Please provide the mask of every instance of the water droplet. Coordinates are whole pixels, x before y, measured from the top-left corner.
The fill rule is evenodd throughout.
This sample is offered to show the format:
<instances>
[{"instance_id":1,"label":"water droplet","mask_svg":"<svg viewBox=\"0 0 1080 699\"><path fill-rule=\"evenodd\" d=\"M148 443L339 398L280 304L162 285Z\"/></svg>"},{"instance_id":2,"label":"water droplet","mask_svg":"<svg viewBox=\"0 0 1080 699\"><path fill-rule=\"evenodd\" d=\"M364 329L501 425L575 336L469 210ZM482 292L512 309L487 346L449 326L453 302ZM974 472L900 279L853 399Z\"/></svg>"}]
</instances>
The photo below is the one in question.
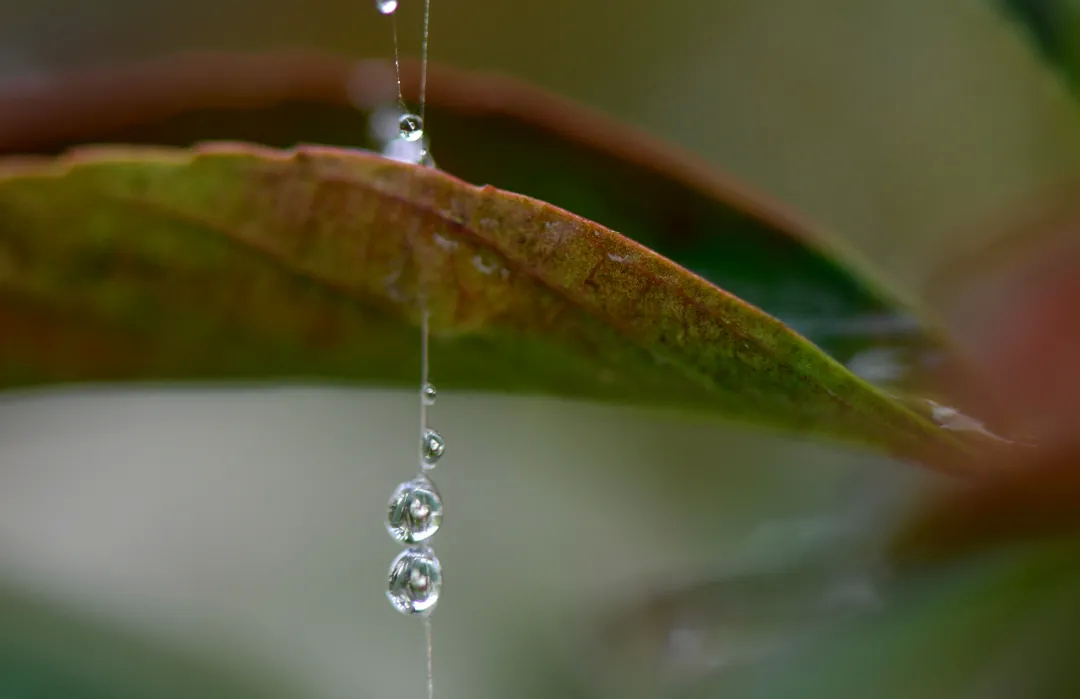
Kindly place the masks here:
<instances>
[{"instance_id":1,"label":"water droplet","mask_svg":"<svg viewBox=\"0 0 1080 699\"><path fill-rule=\"evenodd\" d=\"M477 271L486 276L496 273L501 268L502 259L495 253L483 247L471 260L472 265Z\"/></svg>"},{"instance_id":2,"label":"water droplet","mask_svg":"<svg viewBox=\"0 0 1080 699\"><path fill-rule=\"evenodd\" d=\"M437 397L437 388L432 384L428 383L423 386L422 391L422 400L425 405L430 406L435 404Z\"/></svg>"},{"instance_id":3,"label":"water droplet","mask_svg":"<svg viewBox=\"0 0 1080 699\"><path fill-rule=\"evenodd\" d=\"M423 464L425 469L433 468L438 460L443 456L445 449L445 442L439 433L432 429L426 429L422 437L423 457Z\"/></svg>"},{"instance_id":4,"label":"water droplet","mask_svg":"<svg viewBox=\"0 0 1080 699\"><path fill-rule=\"evenodd\" d=\"M400 484L393 493L388 504L387 530L396 541L409 544L419 543L433 536L438 530L441 524L443 509L441 499L433 483L425 477L419 477L410 481Z\"/></svg>"},{"instance_id":5,"label":"water droplet","mask_svg":"<svg viewBox=\"0 0 1080 699\"><path fill-rule=\"evenodd\" d=\"M423 121L419 116L409 113L401 115L398 122L399 132L399 137L404 140L410 142L418 142L423 136Z\"/></svg>"},{"instance_id":6,"label":"water droplet","mask_svg":"<svg viewBox=\"0 0 1080 699\"><path fill-rule=\"evenodd\" d=\"M389 569L387 596L394 608L403 614L418 615L427 615L434 609L439 597L441 586L441 564L433 553L428 549L406 549L394 559Z\"/></svg>"},{"instance_id":7,"label":"water droplet","mask_svg":"<svg viewBox=\"0 0 1080 699\"><path fill-rule=\"evenodd\" d=\"M378 12L384 15L392 15L398 9L398 0L375 0L375 6Z\"/></svg>"},{"instance_id":8,"label":"water droplet","mask_svg":"<svg viewBox=\"0 0 1080 699\"><path fill-rule=\"evenodd\" d=\"M948 430L979 433L989 438L1008 443L1013 441L998 435L986 428L982 422L961 412L955 408L940 404L927 398L926 402L931 410L931 418L939 427Z\"/></svg>"}]
</instances>

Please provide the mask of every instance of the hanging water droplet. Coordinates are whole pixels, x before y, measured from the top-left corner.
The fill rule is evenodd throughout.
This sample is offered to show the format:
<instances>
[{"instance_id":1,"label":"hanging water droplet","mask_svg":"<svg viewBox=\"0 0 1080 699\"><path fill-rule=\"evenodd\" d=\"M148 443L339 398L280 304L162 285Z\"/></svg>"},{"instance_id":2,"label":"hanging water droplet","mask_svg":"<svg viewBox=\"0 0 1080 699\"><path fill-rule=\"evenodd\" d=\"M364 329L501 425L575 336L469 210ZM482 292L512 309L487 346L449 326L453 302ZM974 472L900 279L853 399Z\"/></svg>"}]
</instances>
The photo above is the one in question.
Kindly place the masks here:
<instances>
[{"instance_id":1,"label":"hanging water droplet","mask_svg":"<svg viewBox=\"0 0 1080 699\"><path fill-rule=\"evenodd\" d=\"M435 404L437 397L437 389L433 384L427 383L422 388L422 400L425 405L430 406Z\"/></svg>"},{"instance_id":2,"label":"hanging water droplet","mask_svg":"<svg viewBox=\"0 0 1080 699\"><path fill-rule=\"evenodd\" d=\"M445 442L439 433L432 429L426 429L422 438L422 444L423 464L425 469L429 469L434 467L436 463L443 455L445 450Z\"/></svg>"},{"instance_id":3,"label":"hanging water droplet","mask_svg":"<svg viewBox=\"0 0 1080 699\"><path fill-rule=\"evenodd\" d=\"M420 477L401 484L395 489L388 503L388 514L387 529L393 539L399 542L413 544L426 540L437 532L441 524L443 509L441 499L433 483L427 478Z\"/></svg>"},{"instance_id":4,"label":"hanging water droplet","mask_svg":"<svg viewBox=\"0 0 1080 699\"><path fill-rule=\"evenodd\" d=\"M423 136L423 121L418 115L407 113L401 115L398 122L399 130L399 137L404 140L410 142L418 142Z\"/></svg>"},{"instance_id":5,"label":"hanging water droplet","mask_svg":"<svg viewBox=\"0 0 1080 699\"><path fill-rule=\"evenodd\" d=\"M392 15L398 9L398 0L375 0L375 6L378 12L384 15Z\"/></svg>"},{"instance_id":6,"label":"hanging water droplet","mask_svg":"<svg viewBox=\"0 0 1080 699\"><path fill-rule=\"evenodd\" d=\"M431 550L421 549L407 549L397 556L391 564L389 571L387 596L394 608L405 614L416 615L425 615L430 613L437 603L441 587L441 565Z\"/></svg>"}]
</instances>

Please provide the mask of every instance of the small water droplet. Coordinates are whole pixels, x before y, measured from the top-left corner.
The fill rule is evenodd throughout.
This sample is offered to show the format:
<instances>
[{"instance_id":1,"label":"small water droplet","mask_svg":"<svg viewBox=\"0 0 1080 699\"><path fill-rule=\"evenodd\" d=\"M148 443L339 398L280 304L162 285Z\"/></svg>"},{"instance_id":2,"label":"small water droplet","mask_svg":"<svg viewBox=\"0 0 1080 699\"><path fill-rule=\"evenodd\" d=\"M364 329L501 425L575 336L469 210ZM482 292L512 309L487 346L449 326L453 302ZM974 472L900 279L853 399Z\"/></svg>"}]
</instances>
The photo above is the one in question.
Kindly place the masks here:
<instances>
[{"instance_id":1,"label":"small water droplet","mask_svg":"<svg viewBox=\"0 0 1080 699\"><path fill-rule=\"evenodd\" d=\"M939 427L948 430L979 433L989 438L1008 443L1013 442L992 432L980 421L961 412L955 408L940 404L927 398L926 402L931 410L931 418Z\"/></svg>"},{"instance_id":2,"label":"small water droplet","mask_svg":"<svg viewBox=\"0 0 1080 699\"><path fill-rule=\"evenodd\" d=\"M399 137L404 140L410 142L418 142L424 135L422 119L417 115L409 113L401 115L398 122L399 132Z\"/></svg>"},{"instance_id":3,"label":"small water droplet","mask_svg":"<svg viewBox=\"0 0 1080 699\"><path fill-rule=\"evenodd\" d=\"M390 15L394 14L398 7L398 0L375 0L375 6L378 12L384 15Z\"/></svg>"},{"instance_id":4,"label":"small water droplet","mask_svg":"<svg viewBox=\"0 0 1080 699\"><path fill-rule=\"evenodd\" d=\"M441 524L443 509L441 499L432 482L426 478L420 477L398 485L388 502L388 512L387 529L392 538L399 542L413 544L426 540L437 532Z\"/></svg>"},{"instance_id":5,"label":"small water droplet","mask_svg":"<svg viewBox=\"0 0 1080 699\"><path fill-rule=\"evenodd\" d=\"M440 233L433 233L432 236L433 241L440 250L447 251L452 251L457 249L459 245L458 241L452 239L439 234Z\"/></svg>"},{"instance_id":6,"label":"small water droplet","mask_svg":"<svg viewBox=\"0 0 1080 699\"><path fill-rule=\"evenodd\" d=\"M438 460L443 456L445 449L445 442L439 433L432 429L427 429L424 433L422 438L423 464L425 469L433 468Z\"/></svg>"},{"instance_id":7,"label":"small water droplet","mask_svg":"<svg viewBox=\"0 0 1080 699\"><path fill-rule=\"evenodd\" d=\"M403 614L416 615L427 615L433 610L438 600L441 588L441 564L431 551L424 549L406 549L392 561L388 575L388 587L387 596L393 607Z\"/></svg>"},{"instance_id":8,"label":"small water droplet","mask_svg":"<svg viewBox=\"0 0 1080 699\"><path fill-rule=\"evenodd\" d=\"M430 406L435 404L437 397L437 388L432 384L428 383L423 386L422 391L422 400L425 405Z\"/></svg>"},{"instance_id":9,"label":"small water droplet","mask_svg":"<svg viewBox=\"0 0 1080 699\"><path fill-rule=\"evenodd\" d=\"M497 254L483 247L471 260L473 267L479 272L484 275L492 275L500 269L502 260Z\"/></svg>"}]
</instances>

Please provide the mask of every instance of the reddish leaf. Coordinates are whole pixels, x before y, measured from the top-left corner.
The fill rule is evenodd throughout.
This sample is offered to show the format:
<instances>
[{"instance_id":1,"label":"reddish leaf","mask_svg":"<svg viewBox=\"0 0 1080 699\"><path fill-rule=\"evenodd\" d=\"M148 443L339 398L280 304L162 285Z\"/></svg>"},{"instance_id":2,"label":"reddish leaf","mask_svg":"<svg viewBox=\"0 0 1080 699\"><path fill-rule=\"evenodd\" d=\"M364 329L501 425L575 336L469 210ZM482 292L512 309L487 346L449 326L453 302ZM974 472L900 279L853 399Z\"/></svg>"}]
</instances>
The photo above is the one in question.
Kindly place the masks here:
<instances>
[{"instance_id":1,"label":"reddish leaf","mask_svg":"<svg viewBox=\"0 0 1080 699\"><path fill-rule=\"evenodd\" d=\"M872 281L857 262L816 227L726 177L691 155L680 153L649 136L538 89L504 77L471 74L435 66L431 74L428 119L438 165L463 179L537 197L619 231L779 318L866 378L891 383L910 381L929 372L955 380L964 374L934 328L921 320L910 305ZM283 147L312 143L375 147L360 111L392 105L397 98L393 74L384 62L357 62L313 54L242 55L196 54L130 66L110 67L0 90L0 152L57 152L84 142L112 142L181 145L219 138ZM415 96L418 79L414 64L405 63L403 78L406 95Z\"/></svg>"},{"instance_id":2,"label":"reddish leaf","mask_svg":"<svg viewBox=\"0 0 1080 699\"><path fill-rule=\"evenodd\" d=\"M0 352L0 382L9 385L61 380L300 376L385 383L415 380L416 325L422 297L430 307L440 382L448 385L545 392L631 402L703 408L747 420L879 446L910 456L957 449L959 440L857 378L773 318L618 234L542 202L485 187L475 188L436 171L342 150L309 147L290 154L244 146L221 146L195 152L161 149L103 149L55 161L12 161L0 172L0 291L7 324ZM53 331L53 318L76 320Z\"/></svg>"}]
</instances>

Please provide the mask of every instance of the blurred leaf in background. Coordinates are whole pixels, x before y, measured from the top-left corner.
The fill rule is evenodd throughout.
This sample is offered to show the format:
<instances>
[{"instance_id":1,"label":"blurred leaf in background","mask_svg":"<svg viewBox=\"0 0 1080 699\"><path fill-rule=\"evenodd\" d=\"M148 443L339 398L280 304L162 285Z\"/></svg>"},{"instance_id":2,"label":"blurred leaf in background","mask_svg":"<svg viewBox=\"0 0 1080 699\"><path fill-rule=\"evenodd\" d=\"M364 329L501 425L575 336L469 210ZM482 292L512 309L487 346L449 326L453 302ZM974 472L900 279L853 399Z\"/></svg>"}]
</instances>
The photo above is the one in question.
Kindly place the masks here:
<instances>
[{"instance_id":1,"label":"blurred leaf in background","mask_svg":"<svg viewBox=\"0 0 1080 699\"><path fill-rule=\"evenodd\" d=\"M1067 13L1071 3L1054 0L996 0L1005 11L1012 13L1017 20L1023 23L1038 47L1049 60L1056 62L1064 62L1066 58Z\"/></svg>"},{"instance_id":2,"label":"blurred leaf in background","mask_svg":"<svg viewBox=\"0 0 1080 699\"><path fill-rule=\"evenodd\" d=\"M781 437L617 408L452 393L440 399L439 425L452 440L439 484L454 513L440 547L449 580L436 626L436 667L440 696L602 696L629 680L652 697L689 692L695 696L1075 696L1068 651L1076 618L1074 544L991 546L979 556L962 547L932 565L907 567L889 557L889 542L911 496L941 481L891 462ZM433 53L444 62L517 74L666 138L821 221L876 263L913 298L923 297L946 261L1003 235L999 212L1077 171L1075 108L1022 36L985 1L825 2L620 3L558 1L533 5L479 1L433 9ZM397 618L381 597L390 546L377 523L414 447L415 399L394 393L273 392L7 397L0 412L0 562L6 575L67 607L89 610L103 627L127 627L181 654L196 649L231 676L281 675L313 698L422 692L420 630ZM230 2L146 3L0 3L5 66L12 81L30 85L76 65L125 61L191 48L266 49L300 45L361 56L388 55L388 27L363 3ZM986 325L957 333L964 346L976 346ZM401 26L417 26L417 5L406 6ZM1008 355L1048 367L1045 355ZM1013 316L989 315L1004 330Z\"/></svg>"},{"instance_id":3,"label":"blurred leaf in background","mask_svg":"<svg viewBox=\"0 0 1080 699\"><path fill-rule=\"evenodd\" d=\"M997 0L1003 10L1015 19L1055 72L1062 76L1075 92L1080 86L1080 10L1076 3L1065 0Z\"/></svg>"}]
</instances>

